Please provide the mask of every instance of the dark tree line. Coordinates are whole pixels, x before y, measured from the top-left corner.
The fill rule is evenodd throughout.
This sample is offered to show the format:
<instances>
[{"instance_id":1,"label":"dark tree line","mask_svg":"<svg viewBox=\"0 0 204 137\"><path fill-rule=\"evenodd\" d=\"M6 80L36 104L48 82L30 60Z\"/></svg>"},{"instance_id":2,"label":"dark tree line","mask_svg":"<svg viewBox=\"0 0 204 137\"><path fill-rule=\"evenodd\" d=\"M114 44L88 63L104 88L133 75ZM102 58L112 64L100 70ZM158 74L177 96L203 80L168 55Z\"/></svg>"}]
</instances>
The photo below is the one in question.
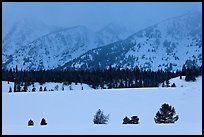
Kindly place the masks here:
<instances>
[{"instance_id":1,"label":"dark tree line","mask_svg":"<svg viewBox=\"0 0 204 137\"><path fill-rule=\"evenodd\" d=\"M42 70L36 71L32 70L28 71L24 70L18 70L18 66L14 69L2 70L2 80L5 81L15 82L16 90L17 92L20 91L20 86L24 86L23 91L26 91L27 86L31 85L35 82L42 84L46 82L62 82L66 85L71 84L73 81L75 84L80 83L84 83L89 85L93 88L97 89L98 87L105 88L126 88L149 87L158 87L160 83L164 82L166 81L168 85L168 80L175 77L182 76L186 76L186 81L190 81L190 80L194 81L196 77L202 74L202 66L197 68L194 66L191 68L187 68L184 64L182 70L177 70L176 72L172 72L165 70L159 69L158 71L146 70L142 70L137 67L133 69L128 69L112 68L110 64L109 69L102 70L98 68L94 70L68 70L70 69L64 70Z\"/></svg>"}]
</instances>

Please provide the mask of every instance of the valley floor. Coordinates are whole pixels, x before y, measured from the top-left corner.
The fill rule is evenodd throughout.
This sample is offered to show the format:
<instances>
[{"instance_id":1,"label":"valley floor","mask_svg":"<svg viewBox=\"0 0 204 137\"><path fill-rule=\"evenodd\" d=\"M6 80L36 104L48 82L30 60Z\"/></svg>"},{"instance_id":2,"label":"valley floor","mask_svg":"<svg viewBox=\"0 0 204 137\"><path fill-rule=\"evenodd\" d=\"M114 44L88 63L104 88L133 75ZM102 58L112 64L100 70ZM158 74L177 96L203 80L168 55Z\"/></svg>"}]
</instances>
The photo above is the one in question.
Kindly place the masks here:
<instances>
[{"instance_id":1,"label":"valley floor","mask_svg":"<svg viewBox=\"0 0 204 137\"><path fill-rule=\"evenodd\" d=\"M121 89L101 89L97 90L89 89L82 90L78 89L74 90L57 91L51 92L36 92L8 93L8 84L4 80L2 83L2 134L6 135L9 134L48 135L64 135L62 134L77 135L81 134L90 135L142 135L163 134L168 135L187 134L202 134L202 78L200 75L195 82L185 82L185 80L178 77L170 80L171 84L174 81L178 87L172 88L164 88L160 87L156 88L143 88ZM157 112L163 103L167 103L175 108L177 114L179 115L179 119L173 124L155 124L154 117ZM108 124L101 125L97 125L92 122L95 114L98 109L101 109L105 115L110 114ZM139 118L139 124L123 125L122 123L125 116L131 117L136 114ZM44 126L40 126L40 122L42 118L46 119L48 125ZM27 124L29 119L34 121L34 127L28 127Z\"/></svg>"}]
</instances>

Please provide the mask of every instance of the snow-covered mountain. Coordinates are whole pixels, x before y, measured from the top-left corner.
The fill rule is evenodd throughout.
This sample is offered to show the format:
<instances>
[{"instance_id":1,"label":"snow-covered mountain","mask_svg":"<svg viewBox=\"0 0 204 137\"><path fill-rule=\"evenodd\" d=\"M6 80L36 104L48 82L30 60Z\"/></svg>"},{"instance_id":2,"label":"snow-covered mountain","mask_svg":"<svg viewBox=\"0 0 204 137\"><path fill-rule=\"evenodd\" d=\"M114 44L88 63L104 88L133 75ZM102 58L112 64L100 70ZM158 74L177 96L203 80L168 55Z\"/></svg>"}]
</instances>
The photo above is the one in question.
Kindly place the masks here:
<instances>
[{"instance_id":1,"label":"snow-covered mountain","mask_svg":"<svg viewBox=\"0 0 204 137\"><path fill-rule=\"evenodd\" d=\"M192 65L192 64L201 65L202 61L202 13L198 12L191 12L181 16L168 19L134 33L123 26L115 23L106 26L97 32L95 32L84 26L77 26L58 30L51 33L46 33L49 31L44 31L44 35L42 36L44 30L52 30L40 25L24 25L24 27L14 27L10 33L9 32L3 41L3 66L4 69L14 68L17 64L19 69L33 69L37 70L42 69L50 69L57 68L61 69L70 68L76 68L80 69L89 68L89 69L98 67L98 65L102 68L107 68L110 64L114 67L130 68L137 66L141 68L144 68L156 70L161 68L172 70L181 69L183 64ZM29 40L35 38L32 42ZM23 32L20 28L23 28Z\"/></svg>"},{"instance_id":2,"label":"snow-covered mountain","mask_svg":"<svg viewBox=\"0 0 204 137\"><path fill-rule=\"evenodd\" d=\"M125 25L117 23L111 23L107 25L101 29L97 32L96 33L98 39L97 44L100 46L98 47L103 46L109 44L113 42L116 42L117 41L126 39L127 37L134 33L134 31L126 27Z\"/></svg>"},{"instance_id":3,"label":"snow-covered mountain","mask_svg":"<svg viewBox=\"0 0 204 137\"><path fill-rule=\"evenodd\" d=\"M61 29L61 27L55 26L51 26L43 23L38 20L34 19L26 19L19 21L11 25L12 27L8 27L6 23L3 24L3 28L7 28L7 31L4 31L4 38L2 35L2 62L4 63L10 58L9 56L13 54L21 48L34 40L48 33Z\"/></svg>"},{"instance_id":4,"label":"snow-covered mountain","mask_svg":"<svg viewBox=\"0 0 204 137\"><path fill-rule=\"evenodd\" d=\"M124 68L128 67L129 68L137 66L141 68L154 69L152 70L163 69L167 69L172 70L181 69L183 64L186 63L188 66L193 64L201 66L202 62L202 13L198 12L191 12L184 15L177 17L168 19L144 29L128 37L127 39L112 43L106 46L101 47L91 50L77 58L67 63L61 68L64 69L72 67L80 69L87 68L91 69L99 66L102 68L107 68L110 64L114 67L120 67Z\"/></svg>"},{"instance_id":5,"label":"snow-covered mountain","mask_svg":"<svg viewBox=\"0 0 204 137\"><path fill-rule=\"evenodd\" d=\"M109 44L116 41L124 39L131 33L121 27L111 24L109 24L99 31L98 32L94 32L86 27L84 26L77 26L60 30L43 36L26 45L15 51L12 55L5 59L4 58L5 62L3 62L3 68L14 68L17 64L19 69L33 69L37 70L42 69L52 69L63 65L67 62L73 59L78 57L83 54L89 50ZM3 50L6 52L7 44ZM119 32L120 29L120 34Z\"/></svg>"}]
</instances>

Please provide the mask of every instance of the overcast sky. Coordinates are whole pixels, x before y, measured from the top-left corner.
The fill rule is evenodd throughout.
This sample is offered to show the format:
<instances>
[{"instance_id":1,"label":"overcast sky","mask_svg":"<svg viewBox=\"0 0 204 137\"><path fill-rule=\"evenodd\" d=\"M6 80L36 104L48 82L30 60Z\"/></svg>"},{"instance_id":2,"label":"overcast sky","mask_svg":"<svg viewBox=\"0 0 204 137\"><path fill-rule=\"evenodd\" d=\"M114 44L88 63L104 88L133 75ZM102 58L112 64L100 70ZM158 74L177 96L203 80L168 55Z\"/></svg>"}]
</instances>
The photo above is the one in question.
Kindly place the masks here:
<instances>
[{"instance_id":1,"label":"overcast sky","mask_svg":"<svg viewBox=\"0 0 204 137\"><path fill-rule=\"evenodd\" d=\"M3 25L7 24L11 24L19 20L26 18L33 18L41 20L48 24L57 25L67 27L78 25L84 25L94 30L97 30L110 23L115 22L119 22L122 24L129 24L133 25L134 23L135 28L141 28L146 26L151 25L167 18L184 14L189 11L195 10L202 11L202 2L126 2L80 2L20 2L3 2L2 6L2 17Z\"/></svg>"}]
</instances>

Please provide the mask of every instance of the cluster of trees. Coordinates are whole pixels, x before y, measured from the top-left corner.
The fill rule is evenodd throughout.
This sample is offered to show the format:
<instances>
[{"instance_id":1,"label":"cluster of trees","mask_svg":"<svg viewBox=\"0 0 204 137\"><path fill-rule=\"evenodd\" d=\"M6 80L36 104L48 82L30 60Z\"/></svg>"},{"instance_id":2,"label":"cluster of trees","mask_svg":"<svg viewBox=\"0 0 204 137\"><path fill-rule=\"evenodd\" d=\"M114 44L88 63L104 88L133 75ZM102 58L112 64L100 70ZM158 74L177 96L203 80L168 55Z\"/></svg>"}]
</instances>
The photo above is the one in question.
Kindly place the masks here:
<instances>
[{"instance_id":1,"label":"cluster of trees","mask_svg":"<svg viewBox=\"0 0 204 137\"><path fill-rule=\"evenodd\" d=\"M186 81L192 80L194 81L196 77L202 74L202 66L197 68L194 66L191 68L189 68L184 65L181 71L177 70L176 72L172 72L165 70L160 69L157 71L145 70L139 69L137 66L133 69L126 69L114 68L110 65L108 69L102 70L98 68L94 70L45 70L33 71L35 70L26 71L18 70L17 65L15 69L6 70L2 70L2 81L8 81L15 82L18 92L19 86L17 85L22 85L24 82L25 91L28 85L30 85L34 82L38 82L42 84L46 82L63 82L65 85L70 84L73 82L76 84L79 83L85 83L89 85L94 89L101 88L126 88L149 87L158 87L160 82L161 83L165 81L168 82L169 79L179 76L186 76Z\"/></svg>"},{"instance_id":2,"label":"cluster of trees","mask_svg":"<svg viewBox=\"0 0 204 137\"><path fill-rule=\"evenodd\" d=\"M154 118L154 120L156 124L164 124L175 123L179 118L178 114L177 116L176 113L175 108L170 105L166 103L164 103L156 114ZM93 122L95 123L93 124L107 124L107 123L109 119L109 113L108 115L104 115L103 113L104 112L99 109L94 116ZM121 124L139 124L139 120L138 116L132 116L131 119L126 116L123 120L123 123Z\"/></svg>"},{"instance_id":3,"label":"cluster of trees","mask_svg":"<svg viewBox=\"0 0 204 137\"><path fill-rule=\"evenodd\" d=\"M123 119L123 124L139 124L139 120L138 116L132 116L130 120L127 116Z\"/></svg>"}]
</instances>

